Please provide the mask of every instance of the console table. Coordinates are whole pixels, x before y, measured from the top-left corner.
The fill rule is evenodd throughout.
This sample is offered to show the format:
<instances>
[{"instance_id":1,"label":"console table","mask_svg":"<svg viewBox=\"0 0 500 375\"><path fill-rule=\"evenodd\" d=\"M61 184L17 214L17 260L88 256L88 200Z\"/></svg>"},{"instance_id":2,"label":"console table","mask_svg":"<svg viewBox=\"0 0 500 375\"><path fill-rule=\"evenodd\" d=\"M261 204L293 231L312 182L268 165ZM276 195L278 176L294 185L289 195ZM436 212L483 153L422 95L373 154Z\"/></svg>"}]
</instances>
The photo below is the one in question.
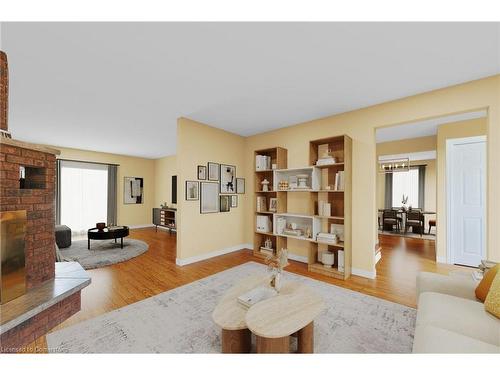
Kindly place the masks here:
<instances>
[{"instance_id":1,"label":"console table","mask_svg":"<svg viewBox=\"0 0 500 375\"><path fill-rule=\"evenodd\" d=\"M172 208L153 208L153 222L157 231L158 226L167 228L171 232L172 230L176 231L176 209Z\"/></svg>"}]
</instances>

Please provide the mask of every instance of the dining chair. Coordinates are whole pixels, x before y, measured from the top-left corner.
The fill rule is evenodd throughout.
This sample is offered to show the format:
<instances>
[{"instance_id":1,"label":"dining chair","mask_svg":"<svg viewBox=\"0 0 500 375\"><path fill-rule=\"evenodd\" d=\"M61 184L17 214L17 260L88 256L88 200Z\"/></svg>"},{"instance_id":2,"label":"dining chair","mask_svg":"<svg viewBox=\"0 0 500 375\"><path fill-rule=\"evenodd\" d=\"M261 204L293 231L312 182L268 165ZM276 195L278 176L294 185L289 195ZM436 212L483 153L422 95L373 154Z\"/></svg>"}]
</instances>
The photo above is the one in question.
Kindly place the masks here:
<instances>
[{"instance_id":1,"label":"dining chair","mask_svg":"<svg viewBox=\"0 0 500 375\"><path fill-rule=\"evenodd\" d=\"M406 213L405 233L407 233L409 227L418 227L421 236L423 235L424 227L424 216L420 210L418 210L412 209Z\"/></svg>"},{"instance_id":2,"label":"dining chair","mask_svg":"<svg viewBox=\"0 0 500 375\"><path fill-rule=\"evenodd\" d=\"M383 213L383 229L384 227L385 229L386 225L390 225L393 229L395 225L398 232L400 231L400 219L401 219L398 215L398 211L393 209L385 209Z\"/></svg>"}]
</instances>

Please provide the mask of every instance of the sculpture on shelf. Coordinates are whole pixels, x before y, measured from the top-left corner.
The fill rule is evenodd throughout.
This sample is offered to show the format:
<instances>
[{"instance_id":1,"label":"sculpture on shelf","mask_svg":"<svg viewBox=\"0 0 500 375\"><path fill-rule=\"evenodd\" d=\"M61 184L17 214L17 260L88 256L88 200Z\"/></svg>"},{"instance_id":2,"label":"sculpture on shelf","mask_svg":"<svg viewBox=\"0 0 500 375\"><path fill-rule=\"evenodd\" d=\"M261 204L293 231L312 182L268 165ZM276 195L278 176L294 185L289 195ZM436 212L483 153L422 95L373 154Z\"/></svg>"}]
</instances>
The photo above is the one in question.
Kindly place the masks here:
<instances>
[{"instance_id":1,"label":"sculpture on shelf","mask_svg":"<svg viewBox=\"0 0 500 375\"><path fill-rule=\"evenodd\" d=\"M272 287L278 292L280 291L282 284L282 272L284 268L288 265L288 250L283 248L279 250L278 249L276 255L271 255L266 258L266 263L271 274L270 285Z\"/></svg>"},{"instance_id":2,"label":"sculpture on shelf","mask_svg":"<svg viewBox=\"0 0 500 375\"><path fill-rule=\"evenodd\" d=\"M264 179L261 183L262 187L262 191L266 192L269 191L269 184L270 182L266 179Z\"/></svg>"}]
</instances>

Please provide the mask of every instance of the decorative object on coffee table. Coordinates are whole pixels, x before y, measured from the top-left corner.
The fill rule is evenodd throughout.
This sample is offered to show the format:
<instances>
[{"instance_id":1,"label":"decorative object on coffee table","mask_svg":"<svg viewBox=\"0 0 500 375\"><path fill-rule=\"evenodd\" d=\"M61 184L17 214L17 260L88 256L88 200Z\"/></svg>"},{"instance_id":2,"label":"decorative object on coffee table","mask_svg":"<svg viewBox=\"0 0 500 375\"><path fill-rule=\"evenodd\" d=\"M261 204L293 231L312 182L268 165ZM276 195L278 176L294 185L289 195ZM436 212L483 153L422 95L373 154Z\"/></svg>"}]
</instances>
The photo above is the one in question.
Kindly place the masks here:
<instances>
[{"instance_id":1,"label":"decorative object on coffee table","mask_svg":"<svg viewBox=\"0 0 500 375\"><path fill-rule=\"evenodd\" d=\"M106 226L106 223L102 222L98 222L100 223L96 223L96 227L98 230L99 231L103 231Z\"/></svg>"},{"instance_id":2,"label":"decorative object on coffee table","mask_svg":"<svg viewBox=\"0 0 500 375\"><path fill-rule=\"evenodd\" d=\"M120 245L123 250L123 238L129 236L129 227L125 226L116 226L114 227L108 227L101 230L95 228L89 229L87 233L88 237L88 248L90 251L90 240L107 240L114 239L116 244L118 238L121 240Z\"/></svg>"},{"instance_id":3,"label":"decorative object on coffee table","mask_svg":"<svg viewBox=\"0 0 500 375\"><path fill-rule=\"evenodd\" d=\"M282 272L284 268L288 265L288 249L279 249L276 254L269 255L266 259L266 263L271 274L270 286L274 288L278 293L282 285Z\"/></svg>"}]
</instances>

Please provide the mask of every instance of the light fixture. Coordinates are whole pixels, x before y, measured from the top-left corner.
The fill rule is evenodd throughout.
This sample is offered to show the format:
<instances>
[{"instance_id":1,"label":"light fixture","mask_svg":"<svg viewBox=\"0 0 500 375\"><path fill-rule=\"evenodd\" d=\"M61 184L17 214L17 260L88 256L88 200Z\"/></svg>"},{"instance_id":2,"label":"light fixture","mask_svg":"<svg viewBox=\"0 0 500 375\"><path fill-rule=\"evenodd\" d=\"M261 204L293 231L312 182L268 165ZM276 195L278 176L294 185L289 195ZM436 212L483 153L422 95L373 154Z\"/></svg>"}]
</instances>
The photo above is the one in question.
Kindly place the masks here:
<instances>
[{"instance_id":1,"label":"light fixture","mask_svg":"<svg viewBox=\"0 0 500 375\"><path fill-rule=\"evenodd\" d=\"M400 158L402 159L383 160L379 160L379 173L390 173L404 171L409 171L410 167L410 163L409 158Z\"/></svg>"}]
</instances>

